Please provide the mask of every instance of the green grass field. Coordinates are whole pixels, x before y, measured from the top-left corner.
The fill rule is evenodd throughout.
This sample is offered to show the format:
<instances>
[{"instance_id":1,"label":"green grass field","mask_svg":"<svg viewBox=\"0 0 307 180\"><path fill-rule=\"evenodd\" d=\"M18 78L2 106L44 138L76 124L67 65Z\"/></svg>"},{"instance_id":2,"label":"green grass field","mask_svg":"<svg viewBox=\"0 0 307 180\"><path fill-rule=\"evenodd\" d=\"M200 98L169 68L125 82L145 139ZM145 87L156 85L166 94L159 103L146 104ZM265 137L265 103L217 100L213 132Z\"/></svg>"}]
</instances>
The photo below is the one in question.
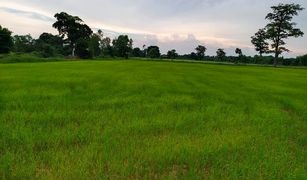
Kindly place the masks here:
<instances>
[{"instance_id":1,"label":"green grass field","mask_svg":"<svg viewBox=\"0 0 307 180\"><path fill-rule=\"evenodd\" d=\"M130 61L95 61L0 64L0 179L88 179L177 179L307 179L307 69L296 69L187 63Z\"/></svg>"}]
</instances>

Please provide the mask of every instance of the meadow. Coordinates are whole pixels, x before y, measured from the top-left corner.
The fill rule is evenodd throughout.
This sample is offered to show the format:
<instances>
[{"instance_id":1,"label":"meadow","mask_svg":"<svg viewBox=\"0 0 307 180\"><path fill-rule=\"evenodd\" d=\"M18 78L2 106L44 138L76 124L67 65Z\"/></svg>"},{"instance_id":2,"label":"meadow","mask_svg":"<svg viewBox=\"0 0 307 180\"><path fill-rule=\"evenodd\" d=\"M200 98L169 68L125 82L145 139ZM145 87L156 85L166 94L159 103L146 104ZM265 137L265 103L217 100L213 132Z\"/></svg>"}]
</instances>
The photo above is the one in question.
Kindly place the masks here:
<instances>
[{"instance_id":1,"label":"meadow","mask_svg":"<svg viewBox=\"0 0 307 180\"><path fill-rule=\"evenodd\" d=\"M164 62L129 60L119 60L117 61L81 61L33 63L0 64L0 179L178 179L307 179L307 174L307 122L307 69L281 68L206 64L177 62Z\"/></svg>"}]
</instances>

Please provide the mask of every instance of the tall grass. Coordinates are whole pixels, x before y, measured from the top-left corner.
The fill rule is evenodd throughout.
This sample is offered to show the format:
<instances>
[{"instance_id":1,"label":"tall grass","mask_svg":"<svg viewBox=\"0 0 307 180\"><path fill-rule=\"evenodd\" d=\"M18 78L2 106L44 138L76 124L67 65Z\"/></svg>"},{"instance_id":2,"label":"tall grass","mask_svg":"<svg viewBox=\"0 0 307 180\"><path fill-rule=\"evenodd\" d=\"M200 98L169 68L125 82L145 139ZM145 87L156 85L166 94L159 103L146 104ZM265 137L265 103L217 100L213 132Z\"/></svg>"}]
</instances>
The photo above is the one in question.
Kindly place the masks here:
<instances>
[{"instance_id":1,"label":"tall grass","mask_svg":"<svg viewBox=\"0 0 307 180\"><path fill-rule=\"evenodd\" d=\"M307 100L307 69L266 68L247 66L236 66L184 63L137 61L80 61L70 62L0 64L0 178L5 179L100 179L222 179L306 179Z\"/></svg>"}]
</instances>

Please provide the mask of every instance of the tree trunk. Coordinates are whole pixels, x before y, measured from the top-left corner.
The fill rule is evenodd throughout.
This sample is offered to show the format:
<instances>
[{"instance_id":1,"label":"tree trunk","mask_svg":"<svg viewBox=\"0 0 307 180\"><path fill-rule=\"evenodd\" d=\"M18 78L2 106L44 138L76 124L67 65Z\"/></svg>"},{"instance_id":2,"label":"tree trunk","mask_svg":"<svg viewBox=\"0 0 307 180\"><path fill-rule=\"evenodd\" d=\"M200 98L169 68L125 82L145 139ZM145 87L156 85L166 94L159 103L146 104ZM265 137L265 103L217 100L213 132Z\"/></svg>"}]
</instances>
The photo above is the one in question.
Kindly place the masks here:
<instances>
[{"instance_id":1,"label":"tree trunk","mask_svg":"<svg viewBox=\"0 0 307 180\"><path fill-rule=\"evenodd\" d=\"M72 53L71 56L74 57L75 57L75 44L73 44L71 45L72 49Z\"/></svg>"},{"instance_id":2,"label":"tree trunk","mask_svg":"<svg viewBox=\"0 0 307 180\"><path fill-rule=\"evenodd\" d=\"M277 67L278 60L279 54L279 47L281 38L280 37L281 27L281 23L278 28L278 34L276 38L276 42L275 53L274 63L274 67Z\"/></svg>"},{"instance_id":3,"label":"tree trunk","mask_svg":"<svg viewBox=\"0 0 307 180\"><path fill-rule=\"evenodd\" d=\"M280 37L278 36L277 38L275 50L274 66L275 67L277 67L278 60L279 54L279 46L280 42L279 44L280 40Z\"/></svg>"},{"instance_id":4,"label":"tree trunk","mask_svg":"<svg viewBox=\"0 0 307 180\"><path fill-rule=\"evenodd\" d=\"M274 67L277 67L278 62L279 52L278 51L279 47L277 46L275 50L275 54L274 63Z\"/></svg>"}]
</instances>

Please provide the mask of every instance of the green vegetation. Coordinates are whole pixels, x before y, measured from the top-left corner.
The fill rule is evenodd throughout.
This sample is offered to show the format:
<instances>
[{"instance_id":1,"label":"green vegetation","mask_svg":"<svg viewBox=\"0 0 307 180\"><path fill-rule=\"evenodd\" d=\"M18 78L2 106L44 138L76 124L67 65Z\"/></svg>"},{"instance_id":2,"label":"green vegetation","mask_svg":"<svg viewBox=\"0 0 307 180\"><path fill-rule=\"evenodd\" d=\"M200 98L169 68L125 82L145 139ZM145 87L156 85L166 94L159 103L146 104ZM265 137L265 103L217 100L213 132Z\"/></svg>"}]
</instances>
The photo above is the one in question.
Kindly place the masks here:
<instances>
[{"instance_id":1,"label":"green vegetation","mask_svg":"<svg viewBox=\"0 0 307 180\"><path fill-rule=\"evenodd\" d=\"M64 61L66 60L60 57L56 58L55 57L51 58L44 58L40 57L37 53L25 53L27 54L21 53L16 53L18 54L11 53L13 54L4 55L0 55L0 64L5 63L17 63L34 62L47 62L60 61Z\"/></svg>"},{"instance_id":2,"label":"green vegetation","mask_svg":"<svg viewBox=\"0 0 307 180\"><path fill-rule=\"evenodd\" d=\"M6 28L2 28L1 24L0 26L0 54L2 54L7 53L11 51L13 45L13 41L11 35L13 33Z\"/></svg>"},{"instance_id":3,"label":"green vegetation","mask_svg":"<svg viewBox=\"0 0 307 180\"><path fill-rule=\"evenodd\" d=\"M192 179L214 178L219 179L307 179L306 153L307 137L307 92L306 69L216 65L185 63L130 61L73 61L67 62L0 64L0 179L84 179L88 178L117 179L125 178L132 179L165 179L169 178Z\"/></svg>"},{"instance_id":4,"label":"green vegetation","mask_svg":"<svg viewBox=\"0 0 307 180\"><path fill-rule=\"evenodd\" d=\"M300 29L296 28L296 23L292 21L293 17L298 15L298 12L303 10L304 8L300 7L302 6L298 4L279 4L279 5L271 7L272 11L272 12L267 14L266 19L270 22L266 25L265 30L265 37L272 42L271 46L272 50L270 50L266 53L271 53L272 51L275 55L274 64L276 67L278 63L278 56L284 52L288 52L291 50L288 50L285 46L286 44L285 39L287 39L290 37L300 37L304 35L304 34ZM256 44L256 49L260 48ZM254 40L252 36L252 43L253 41Z\"/></svg>"},{"instance_id":5,"label":"green vegetation","mask_svg":"<svg viewBox=\"0 0 307 180\"><path fill-rule=\"evenodd\" d=\"M192 52L189 54L179 55L175 49L171 49L165 54L161 54L160 48L154 44L147 47L144 43L142 51L139 47L133 47L133 40L126 35L120 35L112 39L108 37L104 37L102 30L98 30L95 34L90 27L80 18L69 14L65 12L55 13L56 22L51 26L58 30L58 35L53 35L45 32L41 34L38 39L33 39L31 35L17 35L11 37L12 32L5 28L0 27L0 54L7 54L13 50L14 53L36 53L39 57L48 58L63 56L71 58L91 59L94 58L112 58L116 57L129 59L129 57L140 58L182 59L197 60L206 60L231 63L238 64L238 63L251 64L269 64L289 66L306 66L305 55L297 58L279 58L283 52L290 52L286 47L286 39L293 37L298 38L305 34L298 28L296 28L296 23L292 21L294 17L298 15L304 8L299 4L280 4L271 7L272 12L268 13L265 19L269 21L265 28L259 29L257 33L251 37L251 43L255 46L255 50L259 52L260 58L257 55L253 57L245 56L240 48L236 48L235 52L239 57L227 56L223 48L218 48L216 52L216 56L206 56L207 47L203 45L198 45L195 49L196 52ZM274 53L275 56L261 57L264 53L269 54Z\"/></svg>"}]
</instances>

